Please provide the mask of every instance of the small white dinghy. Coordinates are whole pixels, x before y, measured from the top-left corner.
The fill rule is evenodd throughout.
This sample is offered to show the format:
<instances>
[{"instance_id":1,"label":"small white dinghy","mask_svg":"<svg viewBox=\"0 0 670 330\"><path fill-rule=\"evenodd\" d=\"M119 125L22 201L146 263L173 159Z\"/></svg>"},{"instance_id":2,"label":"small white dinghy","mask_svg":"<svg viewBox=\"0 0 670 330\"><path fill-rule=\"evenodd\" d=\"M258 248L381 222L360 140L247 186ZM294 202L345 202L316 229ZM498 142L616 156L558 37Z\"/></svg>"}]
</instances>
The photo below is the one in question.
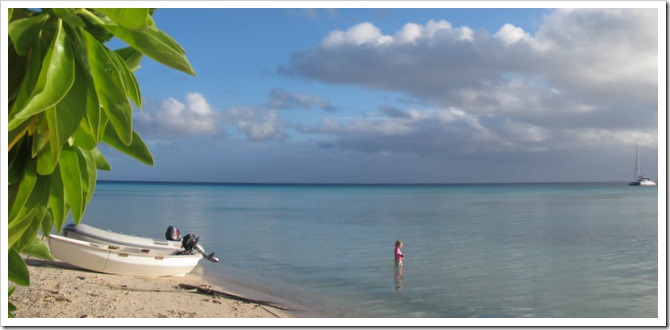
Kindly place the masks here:
<instances>
[{"instance_id":1,"label":"small white dinghy","mask_svg":"<svg viewBox=\"0 0 670 330\"><path fill-rule=\"evenodd\" d=\"M173 226L169 226L165 234L166 239L162 240L123 234L101 229L81 223L77 225L73 224L69 224L62 230L62 235L71 238L91 242L95 242L105 244L114 244L147 249L158 251L166 251L170 253L175 253L186 250L199 252L205 258L213 262L218 262L219 260L213 253L207 254L202 246L198 242L199 238L191 234L187 234L182 238L179 234L179 230Z\"/></svg>"},{"instance_id":2,"label":"small white dinghy","mask_svg":"<svg viewBox=\"0 0 670 330\"><path fill-rule=\"evenodd\" d=\"M118 244L137 247L155 249L167 250L175 252L182 250L182 245L181 238L178 234L178 230L173 240L157 240L150 238L136 236L117 233L107 230L101 229L81 223L77 225L71 223L65 226L62 232L63 236L75 239L93 242Z\"/></svg>"},{"instance_id":3,"label":"small white dinghy","mask_svg":"<svg viewBox=\"0 0 670 330\"><path fill-rule=\"evenodd\" d=\"M90 242L51 234L48 241L51 253L55 258L79 267L98 272L122 275L139 276L183 276L193 270L197 265L202 256L201 254L189 254L177 255L167 250L160 250L125 246L121 245Z\"/></svg>"}]
</instances>

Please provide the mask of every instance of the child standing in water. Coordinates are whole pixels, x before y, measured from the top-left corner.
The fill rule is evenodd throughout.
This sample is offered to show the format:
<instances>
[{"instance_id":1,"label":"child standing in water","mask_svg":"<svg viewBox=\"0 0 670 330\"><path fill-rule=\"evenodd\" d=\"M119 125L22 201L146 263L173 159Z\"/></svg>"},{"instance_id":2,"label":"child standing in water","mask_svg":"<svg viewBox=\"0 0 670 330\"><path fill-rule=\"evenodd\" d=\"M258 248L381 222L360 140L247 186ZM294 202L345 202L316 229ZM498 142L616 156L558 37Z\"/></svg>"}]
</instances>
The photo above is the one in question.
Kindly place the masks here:
<instances>
[{"instance_id":1,"label":"child standing in water","mask_svg":"<svg viewBox=\"0 0 670 330\"><path fill-rule=\"evenodd\" d=\"M394 257L395 262L396 266L402 267L403 266L403 262L404 256L401 251L401 249L403 245L402 241L398 240L397 240L395 244Z\"/></svg>"},{"instance_id":2,"label":"child standing in water","mask_svg":"<svg viewBox=\"0 0 670 330\"><path fill-rule=\"evenodd\" d=\"M403 287L403 262L404 256L401 250L403 243L398 239L395 244L394 254L395 266L396 264L395 270L395 274L394 278L395 278L396 291L401 291Z\"/></svg>"}]
</instances>

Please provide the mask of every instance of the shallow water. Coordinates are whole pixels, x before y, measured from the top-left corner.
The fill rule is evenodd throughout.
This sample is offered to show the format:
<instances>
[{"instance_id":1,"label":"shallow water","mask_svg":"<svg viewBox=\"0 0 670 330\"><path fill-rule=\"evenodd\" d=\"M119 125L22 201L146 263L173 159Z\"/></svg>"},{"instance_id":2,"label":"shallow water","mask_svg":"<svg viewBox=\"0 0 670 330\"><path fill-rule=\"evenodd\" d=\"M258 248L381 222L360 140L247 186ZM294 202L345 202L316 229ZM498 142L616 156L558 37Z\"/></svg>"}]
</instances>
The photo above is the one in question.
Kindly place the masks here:
<instances>
[{"instance_id":1,"label":"shallow water","mask_svg":"<svg viewBox=\"0 0 670 330\"><path fill-rule=\"evenodd\" d=\"M339 317L442 317L453 318L490 317L614 318L658 317L658 205L656 188L627 187L625 183L587 184L534 184L382 186L169 184L100 182L83 221L88 224L116 231L160 238L169 224L200 236L200 243L209 251L215 251L222 261L216 264L202 261L204 272L214 277L224 277L238 285L254 286L264 293L282 297L308 308L308 315ZM399 277L393 262L393 245L398 238L404 241L405 264Z\"/></svg>"}]
</instances>

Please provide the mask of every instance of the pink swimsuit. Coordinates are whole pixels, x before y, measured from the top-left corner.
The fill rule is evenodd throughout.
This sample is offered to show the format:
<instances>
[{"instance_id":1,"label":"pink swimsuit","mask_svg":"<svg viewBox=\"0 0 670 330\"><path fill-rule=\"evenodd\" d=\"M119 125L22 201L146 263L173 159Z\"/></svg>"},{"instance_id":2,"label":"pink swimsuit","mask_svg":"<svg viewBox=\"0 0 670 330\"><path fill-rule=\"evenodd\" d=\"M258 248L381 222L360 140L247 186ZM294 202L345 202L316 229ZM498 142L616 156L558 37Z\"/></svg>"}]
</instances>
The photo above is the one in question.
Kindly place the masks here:
<instances>
[{"instance_id":1,"label":"pink swimsuit","mask_svg":"<svg viewBox=\"0 0 670 330\"><path fill-rule=\"evenodd\" d=\"M401 251L400 248L395 248L394 253L394 259L396 263L402 264L402 263L404 256Z\"/></svg>"}]
</instances>

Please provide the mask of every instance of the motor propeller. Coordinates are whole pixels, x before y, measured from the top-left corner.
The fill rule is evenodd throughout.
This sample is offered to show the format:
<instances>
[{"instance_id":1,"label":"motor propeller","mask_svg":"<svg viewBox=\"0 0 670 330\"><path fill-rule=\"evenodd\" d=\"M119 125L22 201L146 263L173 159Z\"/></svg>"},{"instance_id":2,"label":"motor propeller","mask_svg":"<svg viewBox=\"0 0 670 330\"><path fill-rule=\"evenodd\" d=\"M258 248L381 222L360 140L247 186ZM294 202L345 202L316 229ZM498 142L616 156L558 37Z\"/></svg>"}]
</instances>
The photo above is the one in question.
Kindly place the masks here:
<instances>
[{"instance_id":1,"label":"motor propeller","mask_svg":"<svg viewBox=\"0 0 670 330\"><path fill-rule=\"evenodd\" d=\"M191 253L194 250L202 254L204 258L212 262L219 262L220 260L219 258L214 256L214 253L207 254L202 246L198 244L199 238L198 236L192 234L188 234L183 237L182 242L182 247L187 253Z\"/></svg>"}]
</instances>

